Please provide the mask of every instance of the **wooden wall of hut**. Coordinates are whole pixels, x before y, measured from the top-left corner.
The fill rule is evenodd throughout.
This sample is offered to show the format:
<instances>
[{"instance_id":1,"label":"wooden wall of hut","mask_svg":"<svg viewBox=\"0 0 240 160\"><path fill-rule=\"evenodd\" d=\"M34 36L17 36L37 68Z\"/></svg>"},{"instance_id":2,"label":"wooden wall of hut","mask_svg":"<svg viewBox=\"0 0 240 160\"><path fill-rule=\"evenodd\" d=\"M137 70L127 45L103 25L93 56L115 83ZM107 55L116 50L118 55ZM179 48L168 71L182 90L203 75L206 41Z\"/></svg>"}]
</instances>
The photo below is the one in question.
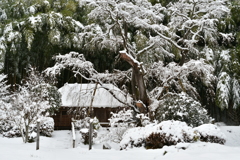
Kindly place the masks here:
<instances>
[{"instance_id":1,"label":"wooden wall of hut","mask_svg":"<svg viewBox=\"0 0 240 160\"><path fill-rule=\"evenodd\" d=\"M55 125L54 128L56 130L70 130L71 128L72 117L73 118L75 118L77 116L68 110L73 109L73 107L60 107L59 111L53 116L52 116L54 120ZM108 126L108 120L111 116L111 112L115 113L121 110L123 108L113 108L107 107L103 108L99 108L93 107L94 117L97 117L103 128L104 127Z\"/></svg>"}]
</instances>

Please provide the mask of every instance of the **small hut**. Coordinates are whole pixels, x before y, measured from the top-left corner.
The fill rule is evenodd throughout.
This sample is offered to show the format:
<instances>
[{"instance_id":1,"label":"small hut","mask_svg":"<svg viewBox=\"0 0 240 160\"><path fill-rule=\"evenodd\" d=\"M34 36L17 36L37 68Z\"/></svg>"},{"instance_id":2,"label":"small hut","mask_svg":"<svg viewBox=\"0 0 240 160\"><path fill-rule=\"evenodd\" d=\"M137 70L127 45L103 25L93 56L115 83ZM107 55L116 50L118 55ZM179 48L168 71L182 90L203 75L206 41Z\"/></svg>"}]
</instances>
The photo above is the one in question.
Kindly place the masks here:
<instances>
[{"instance_id":1,"label":"small hut","mask_svg":"<svg viewBox=\"0 0 240 160\"><path fill-rule=\"evenodd\" d=\"M112 112L116 112L126 107L126 106L118 101L115 96L119 99L124 102L131 102L131 98L123 93L120 89L115 86L111 84L95 85L97 84L76 84L78 83L70 84L66 83L66 84L58 90L62 96L61 98L62 104L58 112L53 116L55 124L55 129L71 129L71 119L76 117L76 112L74 113L73 111L79 111L82 109L90 107L91 101L93 96L93 104L92 102L93 114L95 118L96 116L101 124L107 124ZM96 91L94 97L93 94L96 86ZM108 91L110 90L113 94Z\"/></svg>"}]
</instances>

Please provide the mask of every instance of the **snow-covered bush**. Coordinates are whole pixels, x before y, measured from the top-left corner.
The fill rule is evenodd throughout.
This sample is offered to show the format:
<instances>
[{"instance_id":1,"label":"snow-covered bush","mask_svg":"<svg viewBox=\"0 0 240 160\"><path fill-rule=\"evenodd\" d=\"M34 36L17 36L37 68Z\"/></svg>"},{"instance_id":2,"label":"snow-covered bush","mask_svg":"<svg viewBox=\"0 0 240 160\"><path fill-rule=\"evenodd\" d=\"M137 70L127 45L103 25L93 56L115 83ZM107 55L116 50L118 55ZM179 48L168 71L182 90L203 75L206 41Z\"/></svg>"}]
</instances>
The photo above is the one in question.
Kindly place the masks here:
<instances>
[{"instance_id":1,"label":"snow-covered bush","mask_svg":"<svg viewBox=\"0 0 240 160\"><path fill-rule=\"evenodd\" d=\"M51 137L52 135L53 130L54 132L54 122L53 118L49 117L43 117L40 121L40 134L46 136Z\"/></svg>"},{"instance_id":2,"label":"snow-covered bush","mask_svg":"<svg viewBox=\"0 0 240 160\"><path fill-rule=\"evenodd\" d=\"M201 141L207 142L224 144L225 142L225 136L220 130L218 127L212 124L205 124L198 127L193 128L189 126L184 122L178 121L164 121L158 124L150 124L144 127L138 127L132 128L127 130L123 137L122 141L120 143L120 148L122 149L126 149L136 147L144 147L148 149L162 148L164 146L175 145L178 143L192 143L200 140Z\"/></svg>"},{"instance_id":3,"label":"snow-covered bush","mask_svg":"<svg viewBox=\"0 0 240 160\"><path fill-rule=\"evenodd\" d=\"M143 127L151 123L150 120L150 118L144 114L142 112L141 114L137 114L136 117L136 118L138 122L137 126L138 125L139 126L143 126Z\"/></svg>"},{"instance_id":4,"label":"snow-covered bush","mask_svg":"<svg viewBox=\"0 0 240 160\"><path fill-rule=\"evenodd\" d=\"M4 137L10 137L8 138L15 137L20 137L21 135L20 129L19 128L9 121L3 121L1 122L0 123L0 128L2 133ZM53 118L49 117L42 117L40 121L40 133L41 135L51 137L54 130L54 122ZM33 141L31 140L36 137L33 137L33 134L37 132L37 124L33 124L29 126L29 131L28 136L29 134L29 140Z\"/></svg>"},{"instance_id":5,"label":"snow-covered bush","mask_svg":"<svg viewBox=\"0 0 240 160\"><path fill-rule=\"evenodd\" d=\"M206 124L202 125L198 127L194 128L194 130L198 132L200 135L200 140L206 142L216 143L223 144L226 142L226 137L220 130L216 125L210 124Z\"/></svg>"},{"instance_id":6,"label":"snow-covered bush","mask_svg":"<svg viewBox=\"0 0 240 160\"><path fill-rule=\"evenodd\" d=\"M1 118L0 125L0 133L6 132L10 130L11 130L12 127L13 129L13 123L12 125L9 121L2 119Z\"/></svg>"},{"instance_id":7,"label":"snow-covered bush","mask_svg":"<svg viewBox=\"0 0 240 160\"><path fill-rule=\"evenodd\" d=\"M89 128L90 124L90 120L92 121L93 125L93 129L96 130L100 129L101 126L98 119L95 117L91 120L91 119L90 117L86 117L83 119L77 120L76 119L74 123L75 129Z\"/></svg>"},{"instance_id":8,"label":"snow-covered bush","mask_svg":"<svg viewBox=\"0 0 240 160\"><path fill-rule=\"evenodd\" d=\"M123 109L117 113L111 113L112 115L110 119L109 118L110 124L110 129L109 136L112 141L116 142L120 142L122 139L123 134L125 133L127 129L131 128L136 126L135 121L133 119L133 114L134 114L133 110L127 110Z\"/></svg>"},{"instance_id":9,"label":"snow-covered bush","mask_svg":"<svg viewBox=\"0 0 240 160\"><path fill-rule=\"evenodd\" d=\"M81 130L80 128L81 140L84 144L89 144L89 128L82 128ZM98 137L97 136L97 131L93 129L92 136L94 138Z\"/></svg>"},{"instance_id":10,"label":"snow-covered bush","mask_svg":"<svg viewBox=\"0 0 240 160\"><path fill-rule=\"evenodd\" d=\"M161 122L161 121L170 120L177 120L185 122L189 125L193 127L194 127L207 123L211 122L212 118L208 116L207 111L201 104L192 98L183 93L179 94L169 93L165 95L163 99L159 101L158 106L155 113L155 119Z\"/></svg>"},{"instance_id":11,"label":"snow-covered bush","mask_svg":"<svg viewBox=\"0 0 240 160\"><path fill-rule=\"evenodd\" d=\"M81 141L85 144L89 144L89 132L90 122L92 122L93 129L93 133L92 134L93 138L96 138L97 136L97 129L98 131L101 127L101 126L98 119L95 116L92 120L90 117L86 117L83 119L79 120L75 120L74 125L75 123L75 129L79 129L80 131L81 137Z\"/></svg>"},{"instance_id":12,"label":"snow-covered bush","mask_svg":"<svg viewBox=\"0 0 240 160\"><path fill-rule=\"evenodd\" d=\"M145 148L150 149L154 149L161 148L166 145L168 146L172 145L176 145L177 143L172 137L172 135L168 135L165 133L152 133L146 138L145 143Z\"/></svg>"},{"instance_id":13,"label":"snow-covered bush","mask_svg":"<svg viewBox=\"0 0 240 160\"><path fill-rule=\"evenodd\" d=\"M122 110L117 113L115 113L111 112L111 116L112 115L109 120L110 124L111 127L115 127L119 125L120 124L124 123L128 123L129 125L133 125L133 114L134 114L133 110L126 110L124 109Z\"/></svg>"},{"instance_id":14,"label":"snow-covered bush","mask_svg":"<svg viewBox=\"0 0 240 160\"><path fill-rule=\"evenodd\" d=\"M164 121L159 124L151 124L144 127L139 127L130 129L124 134L123 139L120 144L120 149L124 149L143 146L143 147L150 148L161 148L165 145L174 145L180 142L193 142L199 139L199 134L196 132L184 122L176 121Z\"/></svg>"},{"instance_id":15,"label":"snow-covered bush","mask_svg":"<svg viewBox=\"0 0 240 160\"><path fill-rule=\"evenodd\" d=\"M6 137L10 138L17 137L21 137L21 133L19 129L15 126L13 127L11 127L11 129L7 131L2 133L3 136Z\"/></svg>"},{"instance_id":16,"label":"snow-covered bush","mask_svg":"<svg viewBox=\"0 0 240 160\"><path fill-rule=\"evenodd\" d=\"M130 109L128 110L123 109L117 113L111 113L112 115L109 120L110 128L109 136L112 141L116 142L120 142L122 139L123 134L130 128L132 128L138 126L145 126L149 124L150 124L150 118L143 114L139 114L133 115L135 114L133 110Z\"/></svg>"}]
</instances>

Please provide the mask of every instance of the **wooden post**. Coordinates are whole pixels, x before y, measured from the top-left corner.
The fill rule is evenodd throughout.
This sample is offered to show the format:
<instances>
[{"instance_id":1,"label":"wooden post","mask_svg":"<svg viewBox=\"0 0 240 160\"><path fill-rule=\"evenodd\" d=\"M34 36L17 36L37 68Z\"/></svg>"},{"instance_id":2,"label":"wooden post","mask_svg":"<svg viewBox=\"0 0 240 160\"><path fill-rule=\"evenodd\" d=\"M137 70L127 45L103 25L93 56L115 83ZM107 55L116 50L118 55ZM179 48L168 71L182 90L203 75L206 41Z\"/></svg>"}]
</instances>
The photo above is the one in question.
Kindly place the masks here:
<instances>
[{"instance_id":1,"label":"wooden post","mask_svg":"<svg viewBox=\"0 0 240 160\"><path fill-rule=\"evenodd\" d=\"M92 136L93 128L92 121L90 118L89 132L89 150L93 149L92 148Z\"/></svg>"},{"instance_id":2,"label":"wooden post","mask_svg":"<svg viewBox=\"0 0 240 160\"><path fill-rule=\"evenodd\" d=\"M75 123L71 122L72 130L72 134L73 144L73 148L75 148L75 140L76 138L75 133L75 129L74 124Z\"/></svg>"},{"instance_id":3,"label":"wooden post","mask_svg":"<svg viewBox=\"0 0 240 160\"><path fill-rule=\"evenodd\" d=\"M40 135L40 121L38 119L37 124L37 133L36 146L36 150L39 150L39 141L40 137L39 139Z\"/></svg>"}]
</instances>

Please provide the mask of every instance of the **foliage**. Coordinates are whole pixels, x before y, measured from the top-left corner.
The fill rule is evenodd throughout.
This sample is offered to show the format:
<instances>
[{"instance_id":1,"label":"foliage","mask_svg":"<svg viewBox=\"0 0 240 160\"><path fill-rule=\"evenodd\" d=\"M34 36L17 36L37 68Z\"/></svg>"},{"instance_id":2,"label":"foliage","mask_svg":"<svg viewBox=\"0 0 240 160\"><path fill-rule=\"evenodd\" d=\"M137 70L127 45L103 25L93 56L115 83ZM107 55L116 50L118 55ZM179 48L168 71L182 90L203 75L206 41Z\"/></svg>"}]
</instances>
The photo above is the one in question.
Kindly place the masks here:
<instances>
[{"instance_id":1,"label":"foliage","mask_svg":"<svg viewBox=\"0 0 240 160\"><path fill-rule=\"evenodd\" d=\"M206 107L210 106L210 108L214 107L215 101L215 96L216 76L214 76L214 70L213 66L207 63L203 58L199 60L192 60L188 62L181 66L174 62L167 64L169 65L165 65L162 62L154 63L149 70L146 75L148 78L147 84L148 88L152 88L150 95L156 102L160 100L164 101L164 99L168 97L167 95L184 93L195 101L201 103L197 106ZM153 103L149 107L151 111L155 111L158 106ZM174 101L171 103L175 103ZM171 101L171 99L168 100Z\"/></svg>"},{"instance_id":2,"label":"foliage","mask_svg":"<svg viewBox=\"0 0 240 160\"><path fill-rule=\"evenodd\" d=\"M210 123L212 119L211 119L207 113L207 110L202 107L201 104L192 98L183 93L179 94L175 94L169 93L165 95L163 99L159 101L158 106L155 112L155 119L161 122L161 121L170 120L176 120L180 121L185 122L190 126L194 127L199 126L206 123Z\"/></svg>"},{"instance_id":3,"label":"foliage","mask_svg":"<svg viewBox=\"0 0 240 160\"><path fill-rule=\"evenodd\" d=\"M90 117L85 117L85 118L80 120L76 120L75 124L75 128L80 130L81 139L84 144L89 144L89 133L90 123L92 123L92 138L96 138L97 136L97 130L99 130L101 126L100 125L99 121L95 116L92 120Z\"/></svg>"},{"instance_id":4,"label":"foliage","mask_svg":"<svg viewBox=\"0 0 240 160\"><path fill-rule=\"evenodd\" d=\"M111 113L112 116L109 119L109 124L110 126L108 135L113 142L117 142L118 143L121 141L123 136L128 129L138 126L145 126L149 124L150 122L150 120L146 115L142 114L136 114L133 110L129 109L126 110L125 108L116 113Z\"/></svg>"},{"instance_id":5,"label":"foliage","mask_svg":"<svg viewBox=\"0 0 240 160\"><path fill-rule=\"evenodd\" d=\"M87 128L83 128L79 130L81 131L80 132L82 141L85 145L88 144L89 144L89 129ZM96 138L97 136L97 131L95 130L93 130L92 135L93 138Z\"/></svg>"},{"instance_id":6,"label":"foliage","mask_svg":"<svg viewBox=\"0 0 240 160\"><path fill-rule=\"evenodd\" d=\"M91 76L96 73L95 69L93 68L93 64L85 59L84 55L76 52L70 52L70 53L63 55L58 55L54 57L56 61L55 65L54 67L50 67L48 68L44 71L46 75L50 77L54 77L61 74L61 70L68 69L75 73L75 76L79 75L77 74L82 74L88 76L86 77Z\"/></svg>"},{"instance_id":7,"label":"foliage","mask_svg":"<svg viewBox=\"0 0 240 160\"><path fill-rule=\"evenodd\" d=\"M20 132L25 143L28 142L30 127L32 124L36 124L37 120L40 119L45 116L49 116L51 114L47 111L50 109L56 110L59 106L60 101L56 99L56 103L53 105L52 101L54 101L53 97L48 97L50 96L48 88L49 84L46 83L41 76L34 72L34 69L30 68L29 72L29 77L23 82L22 86L18 86L18 88L11 96L11 100L9 104L4 106L1 109L6 117L7 120L14 124ZM55 90L55 93L57 93L57 90Z\"/></svg>"},{"instance_id":8,"label":"foliage","mask_svg":"<svg viewBox=\"0 0 240 160\"><path fill-rule=\"evenodd\" d=\"M166 133L153 133L149 135L150 136L146 138L145 147L147 149L153 149L162 148L163 146L167 146L176 145L177 143L173 138L173 136L171 135L166 135Z\"/></svg>"},{"instance_id":9,"label":"foliage","mask_svg":"<svg viewBox=\"0 0 240 160\"><path fill-rule=\"evenodd\" d=\"M2 131L2 135L5 137L11 138L14 137L22 137L21 132L17 126L13 123L10 123L10 121L3 121L2 123L1 121L0 134ZM54 130L54 122L52 118L50 117L42 117L40 120L40 134L44 136L51 137ZM36 132L37 134L37 124L35 123L30 125L28 136L28 142L30 141L34 141L35 136L31 137L33 134L34 136Z\"/></svg>"},{"instance_id":10,"label":"foliage","mask_svg":"<svg viewBox=\"0 0 240 160\"><path fill-rule=\"evenodd\" d=\"M134 114L133 110L127 110L123 109L117 113L111 113L112 115L110 119L109 118L109 123L111 127L109 128L110 132L109 131L109 136L112 141L117 142L119 143L122 139L122 137L124 134L128 129L133 127L137 125L134 122L133 114Z\"/></svg>"},{"instance_id":11,"label":"foliage","mask_svg":"<svg viewBox=\"0 0 240 160\"><path fill-rule=\"evenodd\" d=\"M98 130L102 127L101 126L98 119L95 117L92 119L89 117L85 117L84 119L76 120L74 120L74 125L76 129L89 128L90 124L90 121L92 121L93 127L94 130Z\"/></svg>"},{"instance_id":12,"label":"foliage","mask_svg":"<svg viewBox=\"0 0 240 160\"><path fill-rule=\"evenodd\" d=\"M44 117L40 119L40 134L44 136L51 137L54 130L54 122L53 118L49 117ZM37 129L35 125L34 130L36 133L37 131Z\"/></svg>"}]
</instances>

